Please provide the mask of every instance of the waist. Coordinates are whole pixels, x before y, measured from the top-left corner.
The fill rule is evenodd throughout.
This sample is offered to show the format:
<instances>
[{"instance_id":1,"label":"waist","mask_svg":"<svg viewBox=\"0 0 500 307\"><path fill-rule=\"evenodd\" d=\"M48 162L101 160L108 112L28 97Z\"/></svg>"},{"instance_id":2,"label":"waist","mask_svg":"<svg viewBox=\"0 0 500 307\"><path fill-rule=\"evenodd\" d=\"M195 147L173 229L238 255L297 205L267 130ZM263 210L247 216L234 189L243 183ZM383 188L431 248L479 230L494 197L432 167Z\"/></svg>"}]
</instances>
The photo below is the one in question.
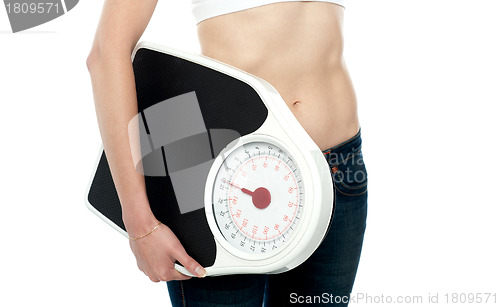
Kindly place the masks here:
<instances>
[{"instance_id":1,"label":"waist","mask_svg":"<svg viewBox=\"0 0 500 307\"><path fill-rule=\"evenodd\" d=\"M296 1L270 4L219 16L205 20L198 24L198 33L202 54L236 67L267 81L275 88L303 127L321 149L328 148L345 140L359 129L355 93L343 59L343 39L342 34L343 8L336 4L324 2L307 2Z\"/></svg>"},{"instance_id":2,"label":"waist","mask_svg":"<svg viewBox=\"0 0 500 307\"><path fill-rule=\"evenodd\" d=\"M326 96L332 98L335 84L344 84L348 76L343 60L343 41L342 32L343 8L333 3L295 1L291 2L279 2L219 16L205 20L198 25L198 34L202 54L243 70L261 78L272 84L291 108L295 102L308 100L325 101Z\"/></svg>"}]
</instances>

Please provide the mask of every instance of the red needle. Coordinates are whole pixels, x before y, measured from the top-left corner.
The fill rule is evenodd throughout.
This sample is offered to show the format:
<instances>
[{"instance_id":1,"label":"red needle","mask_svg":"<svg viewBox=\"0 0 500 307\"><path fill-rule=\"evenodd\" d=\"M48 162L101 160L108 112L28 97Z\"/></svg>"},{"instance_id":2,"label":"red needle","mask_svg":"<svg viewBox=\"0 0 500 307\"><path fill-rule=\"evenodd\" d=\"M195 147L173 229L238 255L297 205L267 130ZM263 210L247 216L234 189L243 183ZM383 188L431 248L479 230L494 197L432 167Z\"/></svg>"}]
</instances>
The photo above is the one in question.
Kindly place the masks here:
<instances>
[{"instance_id":1,"label":"red needle","mask_svg":"<svg viewBox=\"0 0 500 307\"><path fill-rule=\"evenodd\" d=\"M260 209L264 209L268 207L271 201L271 196L270 191L263 187L258 188L253 192L245 188L241 188L232 183L228 181L226 181L226 182L235 187L239 189L244 193L249 195L252 196L252 201L255 206L256 207Z\"/></svg>"},{"instance_id":2,"label":"red needle","mask_svg":"<svg viewBox=\"0 0 500 307\"><path fill-rule=\"evenodd\" d=\"M251 196L253 196L254 192L252 192L249 190L245 188L241 188L241 190L242 192Z\"/></svg>"},{"instance_id":3,"label":"red needle","mask_svg":"<svg viewBox=\"0 0 500 307\"><path fill-rule=\"evenodd\" d=\"M224 179L225 182L241 190L242 189L238 186Z\"/></svg>"}]
</instances>

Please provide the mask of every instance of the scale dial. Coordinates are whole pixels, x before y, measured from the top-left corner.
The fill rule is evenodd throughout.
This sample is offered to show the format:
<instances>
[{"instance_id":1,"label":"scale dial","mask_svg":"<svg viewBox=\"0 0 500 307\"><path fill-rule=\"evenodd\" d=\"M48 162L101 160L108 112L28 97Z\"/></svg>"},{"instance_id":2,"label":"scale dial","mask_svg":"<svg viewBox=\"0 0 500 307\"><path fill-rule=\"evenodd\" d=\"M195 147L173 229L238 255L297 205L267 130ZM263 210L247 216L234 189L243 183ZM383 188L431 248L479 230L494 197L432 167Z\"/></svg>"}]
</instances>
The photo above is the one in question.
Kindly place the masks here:
<instances>
[{"instance_id":1,"label":"scale dial","mask_svg":"<svg viewBox=\"0 0 500 307\"><path fill-rule=\"evenodd\" d=\"M216 223L225 240L237 249L247 253L259 255L269 255L284 246L292 236L297 228L303 209L303 185L300 173L291 156L276 145L266 142L251 142L238 147L225 158L217 173L214 184L212 197L213 211Z\"/></svg>"}]
</instances>

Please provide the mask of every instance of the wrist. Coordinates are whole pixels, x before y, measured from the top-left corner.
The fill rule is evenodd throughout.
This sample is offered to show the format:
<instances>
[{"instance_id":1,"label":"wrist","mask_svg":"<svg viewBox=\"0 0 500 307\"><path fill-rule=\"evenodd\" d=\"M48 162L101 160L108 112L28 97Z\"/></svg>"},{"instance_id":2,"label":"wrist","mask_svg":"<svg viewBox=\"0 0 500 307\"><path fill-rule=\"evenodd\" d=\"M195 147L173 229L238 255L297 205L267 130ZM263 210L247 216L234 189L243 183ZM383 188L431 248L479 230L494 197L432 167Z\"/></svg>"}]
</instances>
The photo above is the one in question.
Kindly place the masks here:
<instances>
[{"instance_id":1,"label":"wrist","mask_svg":"<svg viewBox=\"0 0 500 307\"><path fill-rule=\"evenodd\" d=\"M134 241L138 240L145 237L149 235L157 229L162 223L161 222L157 222L159 223L152 229L148 232L142 235L135 237L137 236L130 236L129 234L129 240Z\"/></svg>"},{"instance_id":2,"label":"wrist","mask_svg":"<svg viewBox=\"0 0 500 307\"><path fill-rule=\"evenodd\" d=\"M156 218L148 206L148 209L133 210L133 209L122 210L122 219L124 223L126 230L130 237L137 237L143 234L149 232L153 228L158 225L159 222Z\"/></svg>"}]
</instances>

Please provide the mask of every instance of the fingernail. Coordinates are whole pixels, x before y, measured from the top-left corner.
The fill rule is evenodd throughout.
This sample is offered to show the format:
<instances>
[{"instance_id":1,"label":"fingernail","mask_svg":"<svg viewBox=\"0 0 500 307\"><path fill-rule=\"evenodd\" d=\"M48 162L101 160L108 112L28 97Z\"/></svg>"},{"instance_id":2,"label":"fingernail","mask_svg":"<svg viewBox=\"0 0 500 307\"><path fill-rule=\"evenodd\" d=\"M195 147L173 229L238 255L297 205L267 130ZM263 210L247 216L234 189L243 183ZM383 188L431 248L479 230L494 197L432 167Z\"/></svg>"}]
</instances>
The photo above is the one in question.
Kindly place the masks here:
<instances>
[{"instance_id":1,"label":"fingernail","mask_svg":"<svg viewBox=\"0 0 500 307\"><path fill-rule=\"evenodd\" d=\"M206 275L206 270L200 266L201 267L197 267L195 270L196 275L199 277L205 277Z\"/></svg>"}]
</instances>

